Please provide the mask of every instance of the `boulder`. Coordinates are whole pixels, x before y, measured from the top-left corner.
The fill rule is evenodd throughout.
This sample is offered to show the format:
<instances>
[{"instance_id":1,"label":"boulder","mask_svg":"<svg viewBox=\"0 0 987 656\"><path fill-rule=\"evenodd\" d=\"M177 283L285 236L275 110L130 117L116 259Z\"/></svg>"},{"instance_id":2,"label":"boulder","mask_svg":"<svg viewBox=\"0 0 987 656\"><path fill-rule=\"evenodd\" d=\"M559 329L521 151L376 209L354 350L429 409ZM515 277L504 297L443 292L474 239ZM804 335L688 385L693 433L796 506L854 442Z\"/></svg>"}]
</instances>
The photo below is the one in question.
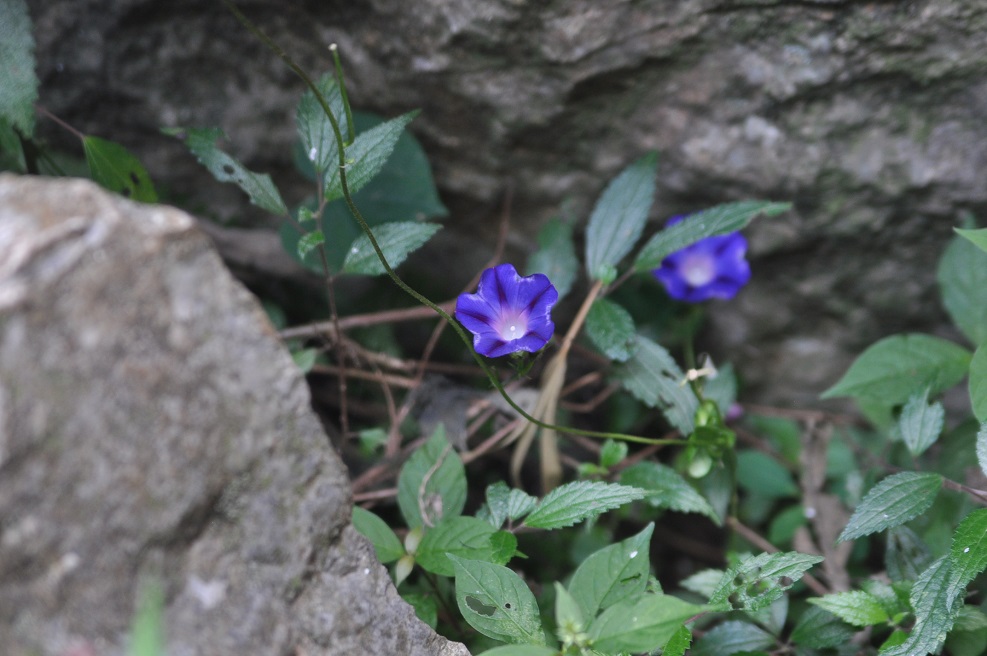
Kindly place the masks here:
<instances>
[{"instance_id":1,"label":"boulder","mask_svg":"<svg viewBox=\"0 0 987 656\"><path fill-rule=\"evenodd\" d=\"M942 331L946 321L935 294L935 261L964 212L987 214L987 192L981 176L987 162L987 5L980 0L920 0L905 2L683 0L532 2L521 0L376 0L361 3L241 1L242 9L313 75L329 69L328 44L340 44L355 106L391 116L418 107L423 111L411 126L427 150L452 217L424 263L463 275L443 278L455 294L494 245L500 200L509 186L515 190L510 258L519 262L532 247L537 228L566 204L582 220L607 180L649 148L661 152L655 221L725 201L752 198L794 201L794 212L750 228L754 280L736 302L714 304L710 350L737 363L753 399L783 403L814 403L818 392L836 381L854 355L882 335L903 330ZM307 192L292 184L293 110L303 85L217 2L177 1L163 8L151 0L28 0L36 27L42 103L83 131L122 141L142 157L155 180L214 217L262 226L237 190L214 183L181 147L158 134L159 125L218 125L231 136L231 150L257 169L270 171L295 201ZM77 149L59 127L43 122L43 134Z\"/></svg>"},{"instance_id":2,"label":"boulder","mask_svg":"<svg viewBox=\"0 0 987 656\"><path fill-rule=\"evenodd\" d=\"M350 525L351 503L347 473L309 405L309 388L254 297L229 274L210 242L187 213L168 207L143 205L114 196L85 180L0 176L0 652L6 656L124 654L137 603L151 581L164 592L163 626L168 655L468 654L463 646L436 636L399 597L370 545Z\"/></svg>"}]
</instances>

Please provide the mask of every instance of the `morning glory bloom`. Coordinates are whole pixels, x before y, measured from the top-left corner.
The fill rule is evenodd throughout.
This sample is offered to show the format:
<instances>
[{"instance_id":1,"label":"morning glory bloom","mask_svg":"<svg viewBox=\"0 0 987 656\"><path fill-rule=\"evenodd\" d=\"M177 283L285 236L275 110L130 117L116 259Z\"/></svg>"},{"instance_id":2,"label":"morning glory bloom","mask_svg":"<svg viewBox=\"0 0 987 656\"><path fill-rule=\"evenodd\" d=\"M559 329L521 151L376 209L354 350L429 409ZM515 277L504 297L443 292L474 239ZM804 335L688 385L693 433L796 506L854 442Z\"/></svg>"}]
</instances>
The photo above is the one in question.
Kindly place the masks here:
<instances>
[{"instance_id":1,"label":"morning glory bloom","mask_svg":"<svg viewBox=\"0 0 987 656\"><path fill-rule=\"evenodd\" d=\"M455 318L474 335L474 348L480 354L489 357L498 357L521 351L536 352L545 346L554 333L554 324L550 316L551 309L558 299L558 293L545 274L536 274L525 277L520 276L513 265L505 263L483 271L476 294L463 293L457 299Z\"/></svg>"},{"instance_id":2,"label":"morning glory bloom","mask_svg":"<svg viewBox=\"0 0 987 656\"><path fill-rule=\"evenodd\" d=\"M747 240L738 232L726 235L707 237L666 257L659 268L653 270L653 274L665 287L669 295L674 299L691 303L698 303L713 298L732 299L751 278L750 266L746 260ZM681 221L684 217L673 217L667 224L672 225Z\"/></svg>"}]
</instances>

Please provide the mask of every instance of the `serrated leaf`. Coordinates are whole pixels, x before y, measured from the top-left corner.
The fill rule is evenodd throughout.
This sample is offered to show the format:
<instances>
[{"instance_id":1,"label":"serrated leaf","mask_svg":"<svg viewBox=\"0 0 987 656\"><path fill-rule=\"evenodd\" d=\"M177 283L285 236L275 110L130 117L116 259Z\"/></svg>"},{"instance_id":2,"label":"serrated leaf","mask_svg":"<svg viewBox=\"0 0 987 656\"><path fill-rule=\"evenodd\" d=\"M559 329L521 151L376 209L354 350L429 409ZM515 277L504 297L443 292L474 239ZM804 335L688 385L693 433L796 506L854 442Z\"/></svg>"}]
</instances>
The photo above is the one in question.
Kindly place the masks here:
<instances>
[{"instance_id":1,"label":"serrated leaf","mask_svg":"<svg viewBox=\"0 0 987 656\"><path fill-rule=\"evenodd\" d=\"M954 574L959 582L964 586L987 567L987 509L982 508L971 512L963 519L955 530L949 556Z\"/></svg>"},{"instance_id":2,"label":"serrated leaf","mask_svg":"<svg viewBox=\"0 0 987 656\"><path fill-rule=\"evenodd\" d=\"M954 231L961 236L969 241L983 251L987 252L987 228L983 229L966 229L954 228Z\"/></svg>"},{"instance_id":3,"label":"serrated leaf","mask_svg":"<svg viewBox=\"0 0 987 656\"><path fill-rule=\"evenodd\" d=\"M157 195L146 170L137 158L119 144L93 136L85 136L82 140L83 148L92 179L106 189L137 201L152 203L157 202Z\"/></svg>"},{"instance_id":4,"label":"serrated leaf","mask_svg":"<svg viewBox=\"0 0 987 656\"><path fill-rule=\"evenodd\" d=\"M904 642L880 651L881 656L916 656L922 654L935 653L943 643L955 620L961 606L965 585L958 585L948 557L942 557L934 562L916 581L910 593L910 600L916 619L913 627Z\"/></svg>"},{"instance_id":5,"label":"serrated leaf","mask_svg":"<svg viewBox=\"0 0 987 656\"><path fill-rule=\"evenodd\" d=\"M568 590L579 606L583 618L593 618L602 610L624 600L632 600L645 591L650 571L649 546L655 524L649 523L641 532L618 543L602 548L583 560L571 578Z\"/></svg>"},{"instance_id":6,"label":"serrated leaf","mask_svg":"<svg viewBox=\"0 0 987 656\"><path fill-rule=\"evenodd\" d=\"M644 490L623 485L600 482L576 481L561 486L548 493L524 521L524 525L533 528L553 529L565 527L595 517L604 512L642 498L647 494Z\"/></svg>"},{"instance_id":7,"label":"serrated leaf","mask_svg":"<svg viewBox=\"0 0 987 656\"><path fill-rule=\"evenodd\" d=\"M902 472L887 477L874 486L863 499L855 510L848 523L838 538L838 542L854 539L903 524L923 513L931 506L942 485L942 477L935 473Z\"/></svg>"},{"instance_id":8,"label":"serrated leaf","mask_svg":"<svg viewBox=\"0 0 987 656\"><path fill-rule=\"evenodd\" d=\"M987 254L969 241L960 237L955 237L946 248L940 260L937 275L943 305L954 323L974 345L987 343Z\"/></svg>"},{"instance_id":9,"label":"serrated leaf","mask_svg":"<svg viewBox=\"0 0 987 656\"><path fill-rule=\"evenodd\" d=\"M481 652L478 656L558 656L559 650L541 645L517 644L519 645L505 645L501 646Z\"/></svg>"},{"instance_id":10,"label":"serrated leaf","mask_svg":"<svg viewBox=\"0 0 987 656\"><path fill-rule=\"evenodd\" d=\"M974 416L981 422L987 422L987 341L976 350L970 364L969 373L968 389Z\"/></svg>"},{"instance_id":11,"label":"serrated leaf","mask_svg":"<svg viewBox=\"0 0 987 656\"><path fill-rule=\"evenodd\" d=\"M803 612L791 635L792 641L801 646L818 649L832 648L846 643L852 638L854 631L837 617L821 608L810 606Z\"/></svg>"},{"instance_id":12,"label":"serrated leaf","mask_svg":"<svg viewBox=\"0 0 987 656\"><path fill-rule=\"evenodd\" d=\"M426 532L415 554L417 563L427 571L444 576L454 576L454 568L447 556L453 554L465 559L489 562L501 565L506 564L515 553L517 542L516 537L509 532L499 531L488 523L477 518L461 516L444 519ZM506 536L511 544L503 544Z\"/></svg>"},{"instance_id":13,"label":"serrated leaf","mask_svg":"<svg viewBox=\"0 0 987 656\"><path fill-rule=\"evenodd\" d=\"M688 435L694 431L694 417L698 405L698 401L689 386L682 384L686 377L664 347L639 334L636 338L637 347L635 353L635 357L615 368L613 378L639 400L649 406L660 409L673 427L679 430L682 435Z\"/></svg>"},{"instance_id":14,"label":"serrated leaf","mask_svg":"<svg viewBox=\"0 0 987 656\"><path fill-rule=\"evenodd\" d=\"M755 611L768 606L780 597L814 565L822 561L824 557L792 552L766 553L753 557L748 557L726 570L717 588L710 599L710 604L714 606L729 604L732 608L748 611Z\"/></svg>"},{"instance_id":15,"label":"serrated leaf","mask_svg":"<svg viewBox=\"0 0 987 656\"><path fill-rule=\"evenodd\" d=\"M822 398L848 396L873 401L885 406L892 406L906 402L910 396L927 388L935 395L956 384L966 375L972 355L969 351L951 342L933 336L921 334L907 334L887 337L870 346L856 359L847 372L837 383L822 394Z\"/></svg>"},{"instance_id":16,"label":"serrated leaf","mask_svg":"<svg viewBox=\"0 0 987 656\"><path fill-rule=\"evenodd\" d=\"M444 428L440 424L428 441L413 454L401 469L398 481L398 504L405 521L411 529L425 525L434 526L442 519L460 515L465 504L467 488L464 466L458 454L446 438Z\"/></svg>"},{"instance_id":17,"label":"serrated leaf","mask_svg":"<svg viewBox=\"0 0 987 656\"><path fill-rule=\"evenodd\" d=\"M740 652L749 652L768 649L775 644L775 639L771 634L756 626L747 622L737 621L728 621L714 627L708 631L696 642L691 651L691 656L718 656Z\"/></svg>"},{"instance_id":18,"label":"serrated leaf","mask_svg":"<svg viewBox=\"0 0 987 656\"><path fill-rule=\"evenodd\" d=\"M541 625L538 607L534 596L518 575L508 568L490 563L462 559L454 555L449 555L455 567L455 583L457 604L464 618L472 627L484 635L505 642L545 645L545 638Z\"/></svg>"},{"instance_id":19,"label":"serrated leaf","mask_svg":"<svg viewBox=\"0 0 987 656\"><path fill-rule=\"evenodd\" d=\"M684 656L687 650L690 648L692 640L692 632L688 626L681 626L662 648L661 656Z\"/></svg>"},{"instance_id":20,"label":"serrated leaf","mask_svg":"<svg viewBox=\"0 0 987 656\"><path fill-rule=\"evenodd\" d=\"M629 312L616 303L605 298L598 298L591 307L587 315L585 327L587 335L598 349L610 359L619 362L623 362L629 359L635 352L637 345L634 322Z\"/></svg>"},{"instance_id":21,"label":"serrated leaf","mask_svg":"<svg viewBox=\"0 0 987 656\"><path fill-rule=\"evenodd\" d=\"M355 194L383 169L406 125L418 114L417 110L387 121L357 135L355 140L345 151L346 162L345 166L347 185L350 194ZM339 167L334 167L327 172L325 182L324 195L326 202L344 197Z\"/></svg>"},{"instance_id":22,"label":"serrated leaf","mask_svg":"<svg viewBox=\"0 0 987 656\"><path fill-rule=\"evenodd\" d=\"M928 547L917 534L906 526L898 526L888 531L885 550L885 566L890 579L895 582L908 581L914 581L931 563L932 557Z\"/></svg>"},{"instance_id":23,"label":"serrated leaf","mask_svg":"<svg viewBox=\"0 0 987 656\"><path fill-rule=\"evenodd\" d=\"M944 425L945 413L943 406L938 402L928 403L928 389L920 394L913 395L904 406L898 421L898 432L912 456L918 456L931 446L938 438Z\"/></svg>"},{"instance_id":24,"label":"serrated leaf","mask_svg":"<svg viewBox=\"0 0 987 656\"><path fill-rule=\"evenodd\" d=\"M579 266L572 235L573 231L572 226L557 218L553 218L542 227L537 236L538 248L529 258L526 269L528 275L539 273L546 275L555 287L561 300L570 291L578 273Z\"/></svg>"},{"instance_id":25,"label":"serrated leaf","mask_svg":"<svg viewBox=\"0 0 987 656\"><path fill-rule=\"evenodd\" d=\"M667 227L653 236L643 247L635 260L634 267L636 271L646 271L658 268L666 257L694 243L711 236L724 235L736 232L744 228L758 215L773 216L783 213L791 208L791 203L784 203L752 200L727 203L690 215L689 221L684 221Z\"/></svg>"},{"instance_id":26,"label":"serrated leaf","mask_svg":"<svg viewBox=\"0 0 987 656\"><path fill-rule=\"evenodd\" d=\"M353 506L352 521L354 528L370 541L374 547L377 556L381 563L387 563L396 560L405 554L405 550L399 539L392 529L377 515L358 506Z\"/></svg>"},{"instance_id":27,"label":"serrated leaf","mask_svg":"<svg viewBox=\"0 0 987 656\"><path fill-rule=\"evenodd\" d=\"M987 422L981 423L981 425L976 437L976 450L978 462L985 476L987 476Z\"/></svg>"},{"instance_id":28,"label":"serrated leaf","mask_svg":"<svg viewBox=\"0 0 987 656\"><path fill-rule=\"evenodd\" d=\"M609 439L603 443L600 452L600 466L608 469L620 463L626 458L628 451L628 442Z\"/></svg>"},{"instance_id":29,"label":"serrated leaf","mask_svg":"<svg viewBox=\"0 0 987 656\"><path fill-rule=\"evenodd\" d=\"M657 162L657 153L652 152L644 156L628 167L609 183L594 207L586 231L586 265L589 278L596 280L604 279L608 274L633 247L641 236L655 193Z\"/></svg>"},{"instance_id":30,"label":"serrated leaf","mask_svg":"<svg viewBox=\"0 0 987 656\"><path fill-rule=\"evenodd\" d=\"M490 523L496 527L501 527L506 520L515 521L527 514L537 506L538 499L526 493L522 490L509 488L502 480L488 486L486 491L487 507L490 517Z\"/></svg>"},{"instance_id":31,"label":"serrated leaf","mask_svg":"<svg viewBox=\"0 0 987 656\"><path fill-rule=\"evenodd\" d=\"M22 0L9 0L0 3L0 62L4 62L0 69L0 119L4 119L17 128L24 137L33 137L35 121L34 104L38 97L38 79L35 71L34 42L31 20L26 3Z\"/></svg>"},{"instance_id":32,"label":"serrated leaf","mask_svg":"<svg viewBox=\"0 0 987 656\"><path fill-rule=\"evenodd\" d=\"M307 255L325 242L325 237L321 230L316 230L306 234L299 240L297 247L297 252L300 259L304 259Z\"/></svg>"},{"instance_id":33,"label":"serrated leaf","mask_svg":"<svg viewBox=\"0 0 987 656\"><path fill-rule=\"evenodd\" d=\"M885 623L890 619L881 602L870 594L860 590L829 594L822 597L808 599L810 603L826 610L853 626L864 627Z\"/></svg>"},{"instance_id":34,"label":"serrated leaf","mask_svg":"<svg viewBox=\"0 0 987 656\"><path fill-rule=\"evenodd\" d=\"M647 494L644 501L652 506L687 513L698 513L707 517L719 526L721 520L709 502L672 468L656 462L644 461L626 468L621 474L621 483L646 490Z\"/></svg>"},{"instance_id":35,"label":"serrated leaf","mask_svg":"<svg viewBox=\"0 0 987 656\"><path fill-rule=\"evenodd\" d=\"M279 216L286 216L288 212L287 207L269 175L252 172L234 158L217 147L217 140L225 138L223 131L217 128L163 128L162 133L184 140L186 146L218 181L236 183L249 197L251 202L261 208Z\"/></svg>"},{"instance_id":36,"label":"serrated leaf","mask_svg":"<svg viewBox=\"0 0 987 656\"><path fill-rule=\"evenodd\" d=\"M650 652L667 643L683 625L686 621L704 611L706 607L690 604L670 595L647 594L633 602L626 601L616 604L605 610L591 625L588 632L593 641L594 649L604 652Z\"/></svg>"},{"instance_id":37,"label":"serrated leaf","mask_svg":"<svg viewBox=\"0 0 987 656\"><path fill-rule=\"evenodd\" d=\"M338 167L338 143L330 122L323 108L309 88L301 97L296 112L296 124L303 153L312 166L321 174ZM345 139L348 129L345 108L339 86L331 73L326 73L315 83L332 112Z\"/></svg>"},{"instance_id":38,"label":"serrated leaf","mask_svg":"<svg viewBox=\"0 0 987 656\"><path fill-rule=\"evenodd\" d=\"M790 471L783 466L778 460L760 451L747 450L737 453L737 476L738 484L745 490L768 498L777 499L798 496L799 490Z\"/></svg>"},{"instance_id":39,"label":"serrated leaf","mask_svg":"<svg viewBox=\"0 0 987 656\"><path fill-rule=\"evenodd\" d=\"M442 227L438 224L413 222L391 222L371 228L385 258L392 269L403 263L410 253L421 247ZM367 235L360 235L353 243L346 257L342 269L344 273L371 275L381 275L387 273Z\"/></svg>"}]
</instances>

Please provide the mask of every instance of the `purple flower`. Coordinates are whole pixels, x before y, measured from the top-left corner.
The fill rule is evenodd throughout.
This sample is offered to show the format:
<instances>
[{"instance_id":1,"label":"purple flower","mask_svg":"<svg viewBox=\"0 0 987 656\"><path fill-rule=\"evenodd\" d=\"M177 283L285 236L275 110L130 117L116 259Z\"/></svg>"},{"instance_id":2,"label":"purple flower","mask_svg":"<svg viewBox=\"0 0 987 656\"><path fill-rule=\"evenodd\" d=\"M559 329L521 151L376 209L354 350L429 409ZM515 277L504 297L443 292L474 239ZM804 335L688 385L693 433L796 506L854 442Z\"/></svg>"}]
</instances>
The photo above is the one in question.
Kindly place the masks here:
<instances>
[{"instance_id":1,"label":"purple flower","mask_svg":"<svg viewBox=\"0 0 987 656\"><path fill-rule=\"evenodd\" d=\"M474 347L477 352L488 357L498 357L521 351L535 352L544 347L554 334L554 324L550 316L551 309L558 299L558 292L545 275L539 274L521 277L512 264L501 264L482 273L476 294L463 293L457 298L455 318L474 335Z\"/></svg>"},{"instance_id":2,"label":"purple flower","mask_svg":"<svg viewBox=\"0 0 987 656\"><path fill-rule=\"evenodd\" d=\"M750 266L746 260L747 240L738 232L731 234L707 237L666 257L659 268L653 270L653 274L665 287L669 295L678 300L696 304L712 298L732 299L751 278ZM677 223L684 217L674 217L668 221L668 226Z\"/></svg>"}]
</instances>

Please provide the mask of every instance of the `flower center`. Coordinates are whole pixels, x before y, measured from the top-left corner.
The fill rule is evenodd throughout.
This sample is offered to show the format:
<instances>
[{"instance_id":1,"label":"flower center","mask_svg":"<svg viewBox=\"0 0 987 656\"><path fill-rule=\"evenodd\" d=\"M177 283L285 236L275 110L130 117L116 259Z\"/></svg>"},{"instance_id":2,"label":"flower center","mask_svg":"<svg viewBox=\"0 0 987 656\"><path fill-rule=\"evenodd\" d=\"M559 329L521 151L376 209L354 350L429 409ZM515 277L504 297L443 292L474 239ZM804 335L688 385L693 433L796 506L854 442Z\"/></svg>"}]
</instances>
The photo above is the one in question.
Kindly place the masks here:
<instances>
[{"instance_id":1,"label":"flower center","mask_svg":"<svg viewBox=\"0 0 987 656\"><path fill-rule=\"evenodd\" d=\"M716 277L716 263L714 258L705 253L697 253L684 259L681 266L681 273L686 282L692 287L701 287L711 282Z\"/></svg>"},{"instance_id":2,"label":"flower center","mask_svg":"<svg viewBox=\"0 0 987 656\"><path fill-rule=\"evenodd\" d=\"M522 338L526 333L528 325L527 317L521 313L508 312L502 316L496 329L501 338L507 341L511 341Z\"/></svg>"}]
</instances>

